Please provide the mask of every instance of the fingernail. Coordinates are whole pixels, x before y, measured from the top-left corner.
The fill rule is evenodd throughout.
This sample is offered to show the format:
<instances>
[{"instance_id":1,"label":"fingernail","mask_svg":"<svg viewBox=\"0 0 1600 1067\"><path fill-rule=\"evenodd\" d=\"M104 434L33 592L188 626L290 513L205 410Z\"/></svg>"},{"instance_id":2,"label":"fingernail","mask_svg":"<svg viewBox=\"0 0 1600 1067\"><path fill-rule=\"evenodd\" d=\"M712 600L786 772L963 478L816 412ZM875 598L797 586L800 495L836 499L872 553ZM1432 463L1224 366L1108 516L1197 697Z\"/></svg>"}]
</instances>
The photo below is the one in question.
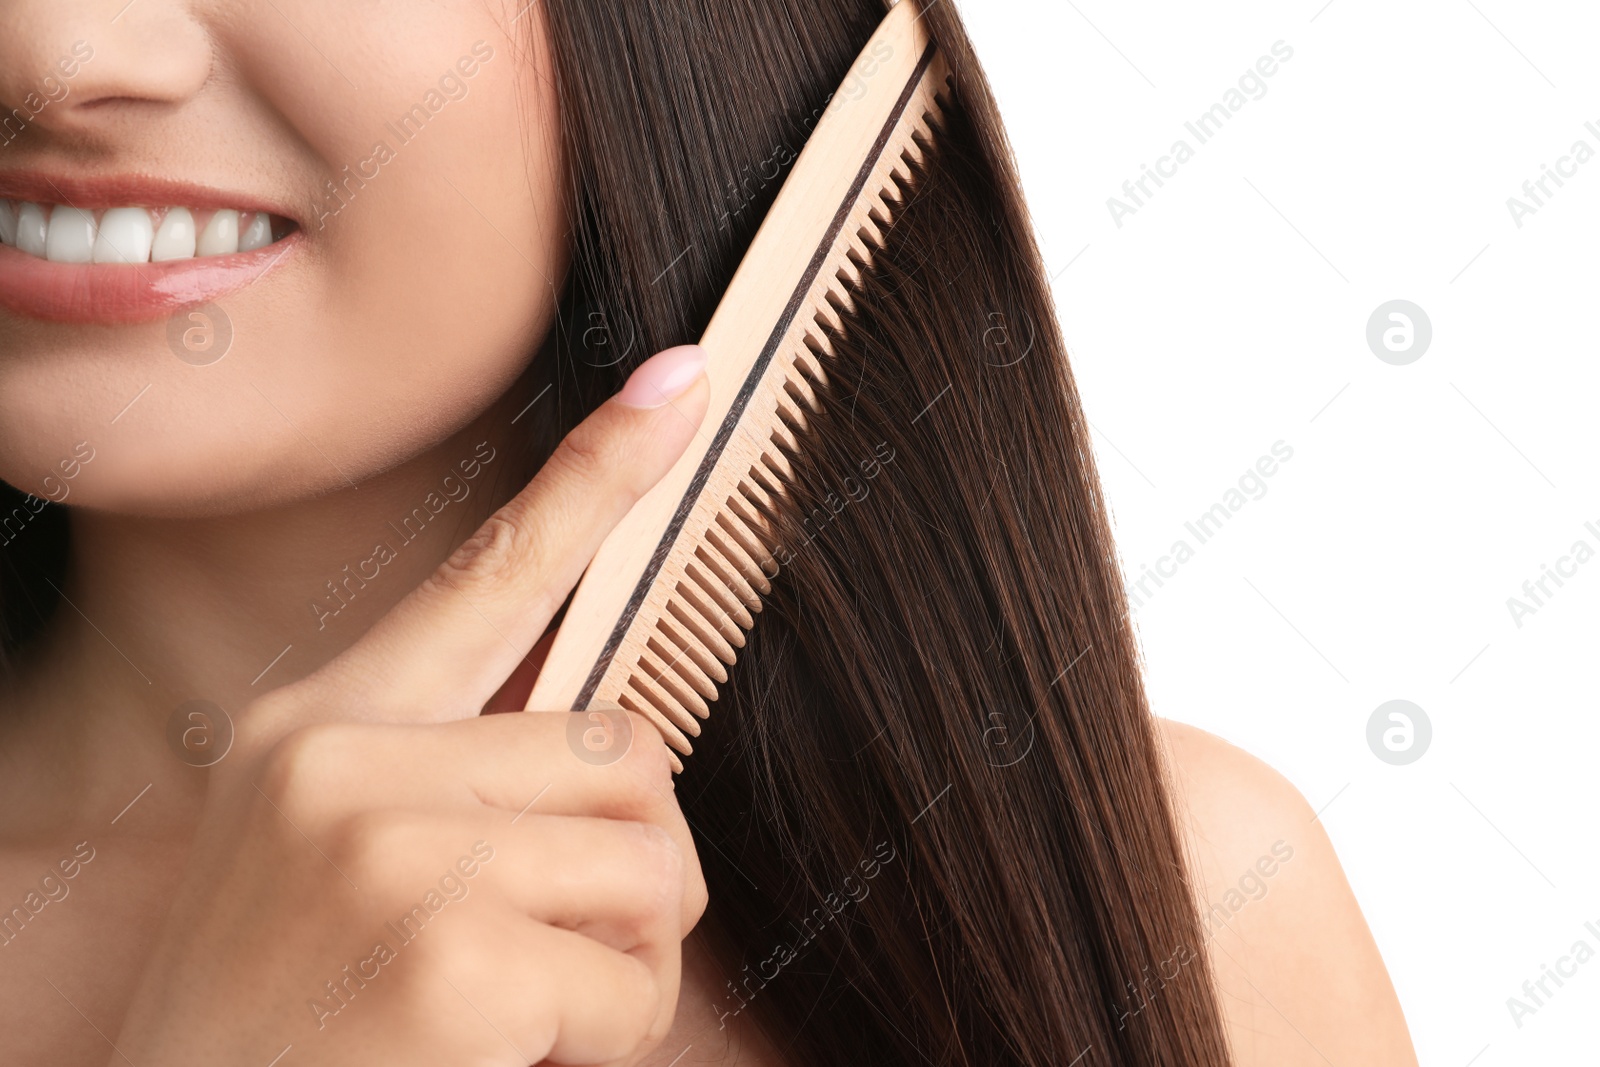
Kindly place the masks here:
<instances>
[{"instance_id":1,"label":"fingernail","mask_svg":"<svg viewBox=\"0 0 1600 1067\"><path fill-rule=\"evenodd\" d=\"M702 373L707 361L707 353L698 345L685 345L664 350L647 360L633 372L615 399L625 405L641 409L650 409L662 406L686 392Z\"/></svg>"}]
</instances>

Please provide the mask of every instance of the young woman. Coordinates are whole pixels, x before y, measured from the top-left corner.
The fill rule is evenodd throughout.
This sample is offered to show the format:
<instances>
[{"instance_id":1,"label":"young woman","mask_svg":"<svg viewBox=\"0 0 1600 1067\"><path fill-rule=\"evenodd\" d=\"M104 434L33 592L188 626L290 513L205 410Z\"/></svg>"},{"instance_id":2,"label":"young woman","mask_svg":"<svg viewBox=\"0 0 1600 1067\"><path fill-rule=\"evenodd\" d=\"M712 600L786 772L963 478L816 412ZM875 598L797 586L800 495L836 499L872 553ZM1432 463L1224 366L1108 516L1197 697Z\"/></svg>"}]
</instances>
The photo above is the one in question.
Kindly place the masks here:
<instances>
[{"instance_id":1,"label":"young woman","mask_svg":"<svg viewBox=\"0 0 1600 1067\"><path fill-rule=\"evenodd\" d=\"M951 2L923 14L956 72L941 137L866 285L777 531L793 555L682 776L643 719L620 760L588 762L563 713L479 714L522 708L544 636L601 538L700 430L707 386L696 338L826 100L885 10L878 0L474 0L332 5L304 0L3 0L0 42L0 418L0 650L0 1059L17 1064L1085 1064L1412 1064L1404 1019L1321 825L1282 778L1220 740L1149 716L1087 437L997 114Z\"/></svg>"}]
</instances>

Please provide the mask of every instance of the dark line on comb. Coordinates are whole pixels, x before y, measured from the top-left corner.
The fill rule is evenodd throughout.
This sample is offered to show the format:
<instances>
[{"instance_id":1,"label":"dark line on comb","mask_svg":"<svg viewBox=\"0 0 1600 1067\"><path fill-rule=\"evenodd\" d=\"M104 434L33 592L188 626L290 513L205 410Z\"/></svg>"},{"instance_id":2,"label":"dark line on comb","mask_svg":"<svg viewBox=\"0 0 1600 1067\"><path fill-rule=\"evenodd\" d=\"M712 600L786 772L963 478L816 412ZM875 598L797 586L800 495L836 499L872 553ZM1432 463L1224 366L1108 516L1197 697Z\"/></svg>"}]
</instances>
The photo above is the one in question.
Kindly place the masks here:
<instances>
[{"instance_id":1,"label":"dark line on comb","mask_svg":"<svg viewBox=\"0 0 1600 1067\"><path fill-rule=\"evenodd\" d=\"M807 268L727 414L606 643L570 710L583 711L593 698L684 525L777 350L818 275L848 217L935 54L937 46L930 42L910 77Z\"/></svg>"}]
</instances>

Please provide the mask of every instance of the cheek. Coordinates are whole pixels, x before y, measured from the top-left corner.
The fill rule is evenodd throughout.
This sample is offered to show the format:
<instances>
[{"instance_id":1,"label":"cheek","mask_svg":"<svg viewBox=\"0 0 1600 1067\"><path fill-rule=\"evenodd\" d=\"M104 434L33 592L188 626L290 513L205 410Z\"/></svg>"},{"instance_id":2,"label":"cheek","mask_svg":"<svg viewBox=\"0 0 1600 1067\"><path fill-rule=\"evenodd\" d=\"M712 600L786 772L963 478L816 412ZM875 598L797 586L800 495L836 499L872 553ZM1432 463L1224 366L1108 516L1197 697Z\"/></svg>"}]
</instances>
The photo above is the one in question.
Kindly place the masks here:
<instances>
[{"instance_id":1,"label":"cheek","mask_svg":"<svg viewBox=\"0 0 1600 1067\"><path fill-rule=\"evenodd\" d=\"M341 183L342 196L327 201L332 214L313 240L317 254L304 298L311 313L264 324L275 340L262 366L296 410L285 414L340 431L339 448L383 435L388 451L412 452L459 429L512 383L549 329L567 266L566 205L558 194L560 158L545 148L554 126L538 126L524 142L522 127L531 113L517 108L518 83L508 57L499 52L470 82L470 95L447 104L406 142L385 129L388 162L363 166L356 179Z\"/></svg>"},{"instance_id":2,"label":"cheek","mask_svg":"<svg viewBox=\"0 0 1600 1067\"><path fill-rule=\"evenodd\" d=\"M469 82L470 95L446 105L405 142L388 130L392 156L336 202L321 236L324 258L318 265L324 300L318 328L303 339L308 350L353 354L343 372L397 401L409 394L423 405L456 397L474 400L503 389L549 325L566 265L566 210L559 196L559 157L545 148L552 128L541 123L524 142L515 93L519 90L509 59L500 53Z\"/></svg>"},{"instance_id":3,"label":"cheek","mask_svg":"<svg viewBox=\"0 0 1600 1067\"><path fill-rule=\"evenodd\" d=\"M359 94L360 110L335 113L306 131L334 179L316 192L322 219L308 226L309 268L290 315L263 307L258 324L246 323L240 338L270 337L251 373L289 420L320 427L356 467L381 466L413 453L459 429L511 384L549 328L568 261L566 209L556 113L546 79L528 67L547 60L514 51L487 17L466 18L485 5L444 5L458 8L437 26L407 27L417 51L390 57L392 69ZM475 71L470 79L459 72L464 56ZM302 113L319 117L329 110L323 103ZM453 75L453 98L439 89ZM352 456L358 446L377 451Z\"/></svg>"}]
</instances>

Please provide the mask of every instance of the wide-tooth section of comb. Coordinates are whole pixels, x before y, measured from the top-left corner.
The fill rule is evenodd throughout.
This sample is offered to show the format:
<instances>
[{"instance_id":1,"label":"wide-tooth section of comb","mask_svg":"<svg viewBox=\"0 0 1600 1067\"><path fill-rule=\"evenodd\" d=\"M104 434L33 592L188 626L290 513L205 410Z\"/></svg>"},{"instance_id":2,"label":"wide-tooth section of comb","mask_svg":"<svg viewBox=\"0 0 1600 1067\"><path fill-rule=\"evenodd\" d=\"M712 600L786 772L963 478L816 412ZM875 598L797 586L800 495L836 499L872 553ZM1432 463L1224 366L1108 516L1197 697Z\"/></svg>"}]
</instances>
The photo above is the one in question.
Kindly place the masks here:
<instances>
[{"instance_id":1,"label":"wide-tooth section of comb","mask_svg":"<svg viewBox=\"0 0 1600 1067\"><path fill-rule=\"evenodd\" d=\"M701 437L719 430L717 386L740 393L728 402L717 439L674 469L607 540L576 594L527 706L539 709L622 706L652 720L675 753L688 755L710 709L778 571L780 553L768 517L784 506L793 457L803 449L836 358L834 341L849 330L855 294L934 148L953 92L948 71L914 16L911 0L901 0L862 55L883 55L880 39L899 60L880 63L860 96L837 94L792 172L704 336L714 394ZM779 251L786 253L797 280L783 310L760 323L739 323L741 288L753 295ZM759 355L745 353L743 378L719 381L721 345L750 347L753 338L765 342ZM841 151L839 126L862 126L871 107L880 113L852 154ZM805 213L812 227L810 263L795 259L791 245ZM840 191L826 206L800 204L823 175ZM842 163L852 181L836 181Z\"/></svg>"}]
</instances>

